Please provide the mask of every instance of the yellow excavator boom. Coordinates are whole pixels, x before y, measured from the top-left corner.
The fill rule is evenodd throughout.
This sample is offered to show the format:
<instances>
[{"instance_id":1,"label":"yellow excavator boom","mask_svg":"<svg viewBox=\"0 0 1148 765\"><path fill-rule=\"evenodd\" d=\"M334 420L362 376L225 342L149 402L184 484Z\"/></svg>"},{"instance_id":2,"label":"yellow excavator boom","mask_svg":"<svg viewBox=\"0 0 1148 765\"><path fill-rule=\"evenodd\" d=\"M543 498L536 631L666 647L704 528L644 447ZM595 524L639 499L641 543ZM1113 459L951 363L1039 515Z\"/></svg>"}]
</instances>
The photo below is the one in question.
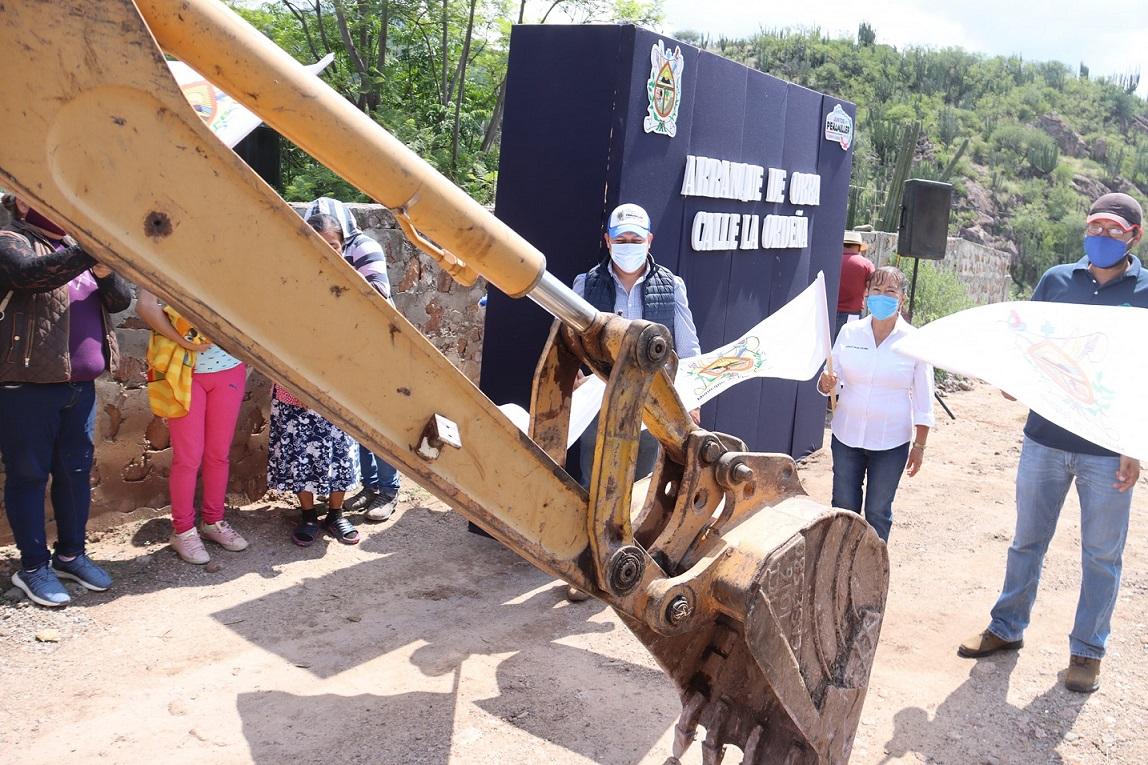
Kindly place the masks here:
<instances>
[{"instance_id":1,"label":"yellow excavator boom","mask_svg":"<svg viewBox=\"0 0 1148 765\"><path fill-rule=\"evenodd\" d=\"M704 762L718 763L729 744L743 749L745 763L843 763L849 758L883 615L889 568L884 546L858 516L818 506L805 496L789 456L749 453L737 439L695 427L671 385L676 359L665 327L599 313L546 271L544 256L217 0L12 0L0 3L0 45L11 63L0 83L0 183L62 223L92 255L173 302L234 353L246 359L533 564L612 605L673 678L683 697L674 757L705 727ZM189 106L165 64L163 50L183 60L363 192L394 210L405 231L461 282L480 275L509 295L533 299L557 318L535 376L530 435L520 433L482 393L309 229L284 201L214 136ZM608 379L589 493L563 470L571 389L582 364ZM645 495L633 497L634 459L642 419L663 447Z\"/></svg>"}]
</instances>

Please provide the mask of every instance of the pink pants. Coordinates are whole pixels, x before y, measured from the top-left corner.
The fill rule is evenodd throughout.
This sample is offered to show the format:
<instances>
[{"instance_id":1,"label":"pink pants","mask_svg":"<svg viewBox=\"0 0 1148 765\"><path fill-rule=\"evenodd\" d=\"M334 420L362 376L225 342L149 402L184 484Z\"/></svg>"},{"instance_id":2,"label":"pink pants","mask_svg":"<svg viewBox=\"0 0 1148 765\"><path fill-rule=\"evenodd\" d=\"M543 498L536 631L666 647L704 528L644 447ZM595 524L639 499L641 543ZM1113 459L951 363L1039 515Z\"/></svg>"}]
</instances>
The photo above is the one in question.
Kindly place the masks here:
<instances>
[{"instance_id":1,"label":"pink pants","mask_svg":"<svg viewBox=\"0 0 1148 765\"><path fill-rule=\"evenodd\" d=\"M194 373L190 411L186 416L168 420L173 455L169 483L173 524L176 533L183 533L195 526L195 508L194 503L197 475L202 467L203 488L202 497L202 519L205 525L223 520L229 472L229 452L245 390L246 370L244 363L230 369L206 374Z\"/></svg>"}]
</instances>

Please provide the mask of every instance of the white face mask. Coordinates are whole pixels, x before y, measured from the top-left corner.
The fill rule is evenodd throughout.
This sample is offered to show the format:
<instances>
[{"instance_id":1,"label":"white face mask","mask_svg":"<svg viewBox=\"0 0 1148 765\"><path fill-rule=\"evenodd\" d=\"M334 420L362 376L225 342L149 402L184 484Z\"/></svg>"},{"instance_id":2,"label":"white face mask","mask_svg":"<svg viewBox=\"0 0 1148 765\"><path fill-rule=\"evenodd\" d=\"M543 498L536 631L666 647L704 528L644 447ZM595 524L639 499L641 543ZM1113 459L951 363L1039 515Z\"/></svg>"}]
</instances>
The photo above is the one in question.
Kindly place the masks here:
<instances>
[{"instance_id":1,"label":"white face mask","mask_svg":"<svg viewBox=\"0 0 1148 765\"><path fill-rule=\"evenodd\" d=\"M617 267L623 271L632 273L640 269L645 262L649 247L647 242L629 243L612 242L610 248L611 258Z\"/></svg>"}]
</instances>

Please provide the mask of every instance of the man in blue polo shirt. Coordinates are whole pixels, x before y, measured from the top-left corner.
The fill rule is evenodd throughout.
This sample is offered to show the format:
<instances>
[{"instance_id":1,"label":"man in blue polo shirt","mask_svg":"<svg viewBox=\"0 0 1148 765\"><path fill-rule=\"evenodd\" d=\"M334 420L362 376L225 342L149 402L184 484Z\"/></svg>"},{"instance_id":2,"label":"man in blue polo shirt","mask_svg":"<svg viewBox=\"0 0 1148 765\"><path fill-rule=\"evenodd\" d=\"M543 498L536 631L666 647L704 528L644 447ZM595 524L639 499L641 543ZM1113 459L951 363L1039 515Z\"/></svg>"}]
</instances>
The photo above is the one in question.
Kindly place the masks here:
<instances>
[{"instance_id":1,"label":"man in blue polo shirt","mask_svg":"<svg viewBox=\"0 0 1148 765\"><path fill-rule=\"evenodd\" d=\"M1074 625L1070 635L1070 662L1064 683L1069 690L1087 693L1097 689L1119 585L1133 488L1140 475L1140 462L1090 443L1030 411L1017 476L1017 520L1014 538L1008 552L1004 585L986 630L961 644L958 654L974 658L1021 647L1038 587L1043 560L1071 483L1075 480L1081 508L1082 581ZM1143 235L1141 204L1127 194L1109 193L1095 200L1088 214L1084 242L1085 257L1076 263L1054 266L1044 274L1033 293L1032 300L1110 306L1130 306L1133 310L1148 308L1148 275L1132 251Z\"/></svg>"}]
</instances>

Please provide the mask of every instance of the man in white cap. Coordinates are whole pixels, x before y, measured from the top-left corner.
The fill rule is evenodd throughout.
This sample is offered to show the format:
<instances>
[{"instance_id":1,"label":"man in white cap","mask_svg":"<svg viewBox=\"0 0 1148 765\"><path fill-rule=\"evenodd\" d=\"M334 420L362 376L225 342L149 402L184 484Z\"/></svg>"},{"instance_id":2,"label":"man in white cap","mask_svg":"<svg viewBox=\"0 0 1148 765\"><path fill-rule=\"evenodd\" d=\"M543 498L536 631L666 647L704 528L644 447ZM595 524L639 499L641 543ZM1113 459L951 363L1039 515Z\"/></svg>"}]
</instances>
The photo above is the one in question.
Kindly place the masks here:
<instances>
[{"instance_id":1,"label":"man in white cap","mask_svg":"<svg viewBox=\"0 0 1148 765\"><path fill-rule=\"evenodd\" d=\"M649 252L654 238L647 212L637 204L627 203L618 206L610 215L605 240L609 256L589 271L576 277L572 288L601 311L613 312L627 319L644 319L662 324L672 332L676 352L681 359L699 355L700 348L683 281L664 266L657 264Z\"/></svg>"},{"instance_id":2,"label":"man in white cap","mask_svg":"<svg viewBox=\"0 0 1148 765\"><path fill-rule=\"evenodd\" d=\"M683 280L664 266L657 264L650 253L653 237L649 215L637 204L628 203L617 206L609 217L604 240L610 257L574 279L573 289L600 311L612 312L627 319L643 319L661 324L671 331L675 350L681 359L700 355L700 347ZM640 437L635 479L643 478L652 472L658 452L658 443L646 430ZM582 485L588 487L591 475L597 428L597 417L580 437ZM572 588L568 594L571 600L584 600L587 596ZM696 409L690 413L697 422L700 418L700 412Z\"/></svg>"},{"instance_id":3,"label":"man in white cap","mask_svg":"<svg viewBox=\"0 0 1148 765\"><path fill-rule=\"evenodd\" d=\"M971 659L1021 648L1039 583L1042 565L1070 484L1075 481L1081 509L1082 579L1074 626L1069 636L1070 660L1064 683L1069 690L1088 694L1099 687L1100 663L1105 653L1121 577L1123 548L1126 542L1133 487L1141 474L1139 461L1097 446L1030 411L1025 430L1017 477L1017 519L1014 537L1008 552L1004 584L987 629L960 644L958 654ZM1129 311L1148 308L1148 274L1132 251L1143 235L1141 204L1125 193L1104 194L1093 203L1086 220L1083 258L1074 264L1055 265L1043 275L1032 296L1032 300L1110 306L1127 306Z\"/></svg>"},{"instance_id":4,"label":"man in white cap","mask_svg":"<svg viewBox=\"0 0 1148 765\"><path fill-rule=\"evenodd\" d=\"M869 280L875 270L875 265L863 254L869 248L858 232L849 230L844 232L836 321L833 337L835 340L843 325L849 321L859 319Z\"/></svg>"}]
</instances>

